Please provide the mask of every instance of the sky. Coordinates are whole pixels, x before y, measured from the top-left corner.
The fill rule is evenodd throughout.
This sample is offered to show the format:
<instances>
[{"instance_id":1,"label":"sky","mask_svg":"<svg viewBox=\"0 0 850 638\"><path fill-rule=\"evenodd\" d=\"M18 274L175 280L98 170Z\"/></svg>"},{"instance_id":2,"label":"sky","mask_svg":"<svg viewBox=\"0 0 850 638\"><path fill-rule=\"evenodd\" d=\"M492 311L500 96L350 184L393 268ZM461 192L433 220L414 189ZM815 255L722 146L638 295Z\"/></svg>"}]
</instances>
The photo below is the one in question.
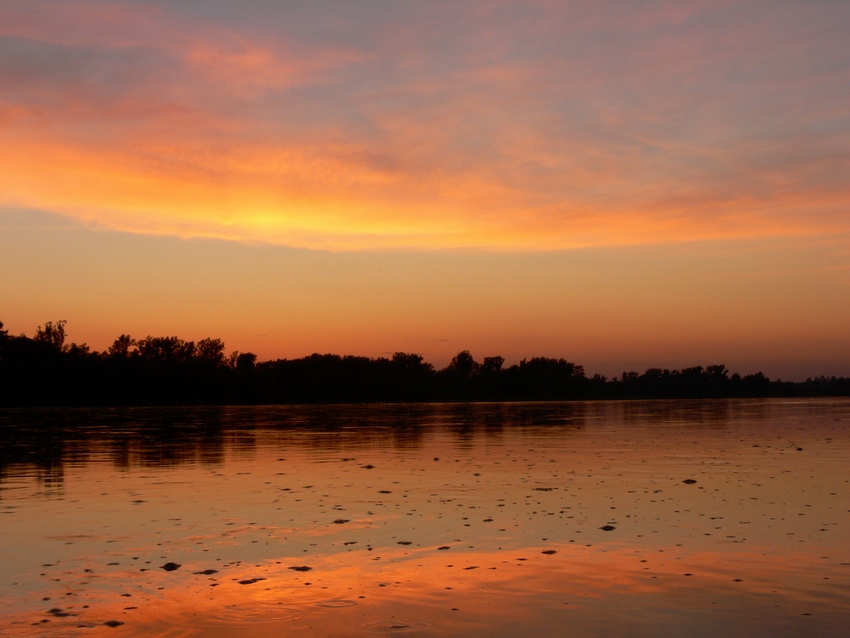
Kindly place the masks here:
<instances>
[{"instance_id":1,"label":"sky","mask_svg":"<svg viewBox=\"0 0 850 638\"><path fill-rule=\"evenodd\" d=\"M69 339L102 351L120 334L222 338L230 350L253 351L262 359L299 357L315 352L376 356L415 351L440 368L464 348L478 358L500 354L510 363L536 356L565 357L593 374L723 363L735 371L799 380L821 374L850 376L850 3L839 1L434 1L138 0L132 2L0 0L0 319L13 334L32 334L42 323L66 318Z\"/></svg>"}]
</instances>

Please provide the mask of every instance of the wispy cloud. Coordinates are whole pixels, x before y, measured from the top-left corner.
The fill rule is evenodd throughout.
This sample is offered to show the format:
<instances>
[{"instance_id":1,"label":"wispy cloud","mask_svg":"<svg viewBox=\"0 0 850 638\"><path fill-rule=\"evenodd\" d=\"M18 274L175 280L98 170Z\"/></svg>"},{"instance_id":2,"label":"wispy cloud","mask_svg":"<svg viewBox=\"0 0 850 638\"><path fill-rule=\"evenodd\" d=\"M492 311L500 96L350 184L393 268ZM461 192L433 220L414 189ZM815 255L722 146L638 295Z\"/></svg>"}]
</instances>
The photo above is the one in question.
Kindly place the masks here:
<instances>
[{"instance_id":1,"label":"wispy cloud","mask_svg":"<svg viewBox=\"0 0 850 638\"><path fill-rule=\"evenodd\" d=\"M466 247L525 250L845 232L849 230L850 88L843 79L850 67L849 9L841 3L654 3L650 6L615 3L357 3L249 3L239 10L200 3L12 2L0 6L0 204L50 210L117 229L148 233L212 237L341 250Z\"/></svg>"}]
</instances>

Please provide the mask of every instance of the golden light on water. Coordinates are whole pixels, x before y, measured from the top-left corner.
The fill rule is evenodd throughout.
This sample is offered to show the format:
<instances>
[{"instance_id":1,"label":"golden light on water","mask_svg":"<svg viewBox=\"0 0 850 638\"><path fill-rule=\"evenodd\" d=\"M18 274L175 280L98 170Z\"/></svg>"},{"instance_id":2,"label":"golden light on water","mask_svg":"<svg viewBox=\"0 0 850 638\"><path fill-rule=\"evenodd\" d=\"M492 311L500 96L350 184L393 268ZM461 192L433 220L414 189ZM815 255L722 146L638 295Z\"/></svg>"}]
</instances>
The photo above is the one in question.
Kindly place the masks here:
<instances>
[{"instance_id":1,"label":"golden light on water","mask_svg":"<svg viewBox=\"0 0 850 638\"><path fill-rule=\"evenodd\" d=\"M20 461L3 473L3 541L21 549L7 561L3 621L19 635L40 635L42 631L92 632L115 620L126 635L222 635L250 632L263 637L310 630L322 636L361 635L406 630L447 637L474 633L560 635L566 622L580 635L596 635L600 630L657 636L658 627L705 627L716 633L735 626L751 635L842 635L848 607L848 555L842 531L848 520L839 495L847 478L846 400L742 401L294 407L123 410L94 416L92 411L75 411L62 436L68 459L45 469ZM39 433L45 425L39 420L18 424ZM33 533L31 520L42 521L45 532Z\"/></svg>"}]
</instances>

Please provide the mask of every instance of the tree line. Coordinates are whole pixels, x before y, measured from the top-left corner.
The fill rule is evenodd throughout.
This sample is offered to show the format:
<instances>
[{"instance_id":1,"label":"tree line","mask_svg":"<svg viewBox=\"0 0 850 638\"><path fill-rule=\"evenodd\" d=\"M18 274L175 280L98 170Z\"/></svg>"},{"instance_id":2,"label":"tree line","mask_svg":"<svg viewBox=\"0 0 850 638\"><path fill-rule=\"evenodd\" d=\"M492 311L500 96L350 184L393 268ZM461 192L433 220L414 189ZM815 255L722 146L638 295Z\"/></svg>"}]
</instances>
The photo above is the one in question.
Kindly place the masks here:
<instances>
[{"instance_id":1,"label":"tree line","mask_svg":"<svg viewBox=\"0 0 850 638\"><path fill-rule=\"evenodd\" d=\"M123 333L103 352L92 351L86 344L68 343L64 320L39 325L33 336L10 335L0 321L0 406L76 406L328 403L345 402L484 401L566 400L593 399L821 396L850 396L850 378L821 376L801 382L773 381L760 372L744 376L733 374L723 365L698 366L677 370L651 368L642 373L625 371L620 377L587 376L582 366L561 358L534 357L506 367L503 356L489 356L478 362L467 350L459 352L446 368L437 370L419 354L396 352L391 358L314 354L302 358L261 361L251 352L226 353L225 343L212 337L190 342L174 336L136 339Z\"/></svg>"}]
</instances>

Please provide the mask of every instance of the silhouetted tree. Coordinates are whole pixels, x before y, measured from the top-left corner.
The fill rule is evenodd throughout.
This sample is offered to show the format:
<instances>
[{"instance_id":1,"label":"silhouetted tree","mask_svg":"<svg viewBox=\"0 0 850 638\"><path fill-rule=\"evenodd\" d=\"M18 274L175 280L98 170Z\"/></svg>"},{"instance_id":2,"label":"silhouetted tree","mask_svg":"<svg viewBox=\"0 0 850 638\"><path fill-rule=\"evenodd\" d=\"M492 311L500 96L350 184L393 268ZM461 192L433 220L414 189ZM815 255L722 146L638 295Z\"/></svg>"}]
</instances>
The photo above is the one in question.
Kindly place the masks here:
<instances>
[{"instance_id":1,"label":"silhouetted tree","mask_svg":"<svg viewBox=\"0 0 850 638\"><path fill-rule=\"evenodd\" d=\"M525 397L539 399L563 399L576 397L585 378L583 367L563 359L536 357L529 360L522 359L515 374L517 390Z\"/></svg>"},{"instance_id":2,"label":"silhouetted tree","mask_svg":"<svg viewBox=\"0 0 850 638\"><path fill-rule=\"evenodd\" d=\"M480 374L485 375L496 375L501 372L505 361L503 357L499 356L493 356L489 357L485 357L479 369Z\"/></svg>"},{"instance_id":3,"label":"silhouetted tree","mask_svg":"<svg viewBox=\"0 0 850 638\"><path fill-rule=\"evenodd\" d=\"M123 334L114 340L113 344L107 349L107 355L112 357L125 358L130 355L130 348L137 346L137 341L128 335Z\"/></svg>"},{"instance_id":4,"label":"silhouetted tree","mask_svg":"<svg viewBox=\"0 0 850 638\"><path fill-rule=\"evenodd\" d=\"M401 352L395 352L392 357L392 363L395 370L400 372L403 371L420 371L424 366L429 369L431 364L423 364L423 358L421 355Z\"/></svg>"},{"instance_id":5,"label":"silhouetted tree","mask_svg":"<svg viewBox=\"0 0 850 638\"><path fill-rule=\"evenodd\" d=\"M445 398L456 400L468 400L474 398L475 385L472 380L477 376L480 366L467 349L458 353L451 361L448 366L437 374L439 382L439 393Z\"/></svg>"},{"instance_id":6,"label":"silhouetted tree","mask_svg":"<svg viewBox=\"0 0 850 638\"><path fill-rule=\"evenodd\" d=\"M201 362L207 365L215 367L224 366L226 362L224 354L225 344L219 339L206 338L199 341L195 348L195 357Z\"/></svg>"},{"instance_id":7,"label":"silhouetted tree","mask_svg":"<svg viewBox=\"0 0 850 638\"><path fill-rule=\"evenodd\" d=\"M451 361L447 369L450 372L460 378L467 379L471 378L479 369L479 365L467 349L458 353Z\"/></svg>"},{"instance_id":8,"label":"silhouetted tree","mask_svg":"<svg viewBox=\"0 0 850 638\"><path fill-rule=\"evenodd\" d=\"M149 336L137 342L139 356L144 361L170 363L183 363L191 359L195 353L195 345L192 341L187 342L175 336L169 337L153 337Z\"/></svg>"},{"instance_id":9,"label":"silhouetted tree","mask_svg":"<svg viewBox=\"0 0 850 638\"><path fill-rule=\"evenodd\" d=\"M63 348L66 336L65 328L66 320L60 320L56 322L46 322L44 327L38 326L32 341L45 344L60 352Z\"/></svg>"},{"instance_id":10,"label":"silhouetted tree","mask_svg":"<svg viewBox=\"0 0 850 638\"><path fill-rule=\"evenodd\" d=\"M761 372L744 376L741 381L740 385L744 396L756 397L757 396L769 396L768 393L770 390L770 380Z\"/></svg>"},{"instance_id":11,"label":"silhouetted tree","mask_svg":"<svg viewBox=\"0 0 850 638\"><path fill-rule=\"evenodd\" d=\"M803 383L772 381L760 372L749 375L730 374L725 365L698 366L676 370L649 368L642 374L627 371L610 380L599 374L587 379L583 367L564 359L536 357L505 368L502 356L487 356L480 365L467 350L459 352L444 370L437 371L418 354L395 352L391 359L317 353L299 359L258 362L256 354L235 352L225 359L225 345L220 339L206 338L195 343L174 337L148 337L138 341L122 333L104 353L93 352L86 344L66 343L65 320L40 325L31 339L25 335L11 336L0 321L0 405L91 405L104 404L341 402L346 401L515 400L606 398L684 398L752 396L850 396L850 378L814 377Z\"/></svg>"},{"instance_id":12,"label":"silhouetted tree","mask_svg":"<svg viewBox=\"0 0 850 638\"><path fill-rule=\"evenodd\" d=\"M425 400L433 398L433 383L435 375L433 366L425 362L421 355L401 352L395 352L390 361L384 360L376 360L376 366L372 373L375 385L386 390L386 394L383 399L412 401L417 400Z\"/></svg>"},{"instance_id":13,"label":"silhouetted tree","mask_svg":"<svg viewBox=\"0 0 850 638\"><path fill-rule=\"evenodd\" d=\"M250 352L243 353L237 353L235 360L234 366L237 370L242 371L254 370L257 359L257 355Z\"/></svg>"}]
</instances>

